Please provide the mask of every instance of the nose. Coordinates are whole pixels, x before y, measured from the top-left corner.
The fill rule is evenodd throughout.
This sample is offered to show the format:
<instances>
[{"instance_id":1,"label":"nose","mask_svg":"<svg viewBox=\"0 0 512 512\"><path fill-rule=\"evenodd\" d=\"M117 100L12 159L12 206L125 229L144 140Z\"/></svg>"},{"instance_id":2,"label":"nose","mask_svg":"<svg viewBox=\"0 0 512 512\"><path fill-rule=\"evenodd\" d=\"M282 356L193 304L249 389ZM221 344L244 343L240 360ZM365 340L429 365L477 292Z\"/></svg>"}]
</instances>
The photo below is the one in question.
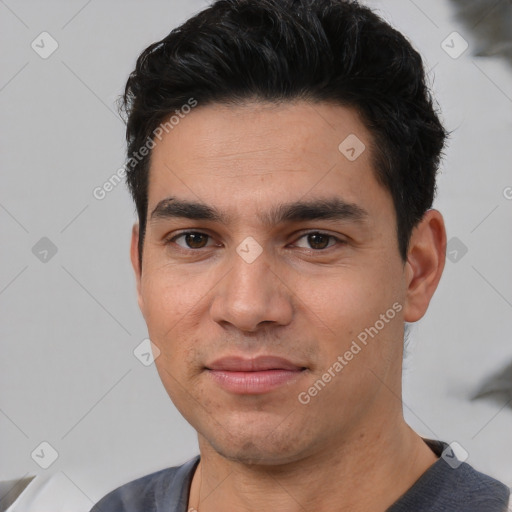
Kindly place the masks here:
<instances>
[{"instance_id":1,"label":"nose","mask_svg":"<svg viewBox=\"0 0 512 512\"><path fill-rule=\"evenodd\" d=\"M255 260L249 263L234 250L231 260L231 268L215 288L216 292L211 304L211 316L214 321L225 326L229 324L244 332L254 332L263 327L287 325L291 322L293 314L293 308L291 287L272 264L272 259L263 251Z\"/></svg>"}]
</instances>

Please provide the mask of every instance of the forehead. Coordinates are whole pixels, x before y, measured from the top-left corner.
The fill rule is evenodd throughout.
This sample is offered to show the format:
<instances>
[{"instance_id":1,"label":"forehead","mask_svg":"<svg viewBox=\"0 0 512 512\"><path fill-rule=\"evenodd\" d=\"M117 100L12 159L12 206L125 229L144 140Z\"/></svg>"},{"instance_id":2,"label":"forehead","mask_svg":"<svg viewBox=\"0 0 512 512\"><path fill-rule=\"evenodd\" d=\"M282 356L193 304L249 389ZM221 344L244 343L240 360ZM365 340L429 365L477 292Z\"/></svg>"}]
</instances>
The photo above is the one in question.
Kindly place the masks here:
<instances>
[{"instance_id":1,"label":"forehead","mask_svg":"<svg viewBox=\"0 0 512 512\"><path fill-rule=\"evenodd\" d=\"M371 135L353 109L334 104L302 102L274 104L249 102L243 105L229 106L216 104L204 106L199 105L183 118L156 143L151 155L148 197L148 212L169 195L192 201L218 205L227 211L232 206L245 204L247 211L254 204L266 201L283 202L283 198L294 199L332 196L334 192L339 192L345 202L358 203L363 192L368 196L386 193L377 182L373 172Z\"/></svg>"},{"instance_id":2,"label":"forehead","mask_svg":"<svg viewBox=\"0 0 512 512\"><path fill-rule=\"evenodd\" d=\"M327 160L337 159L340 155L339 144L348 137L352 135L351 141L359 140L367 146L371 144L371 135L354 109L334 104L301 101L275 104L271 103L249 102L239 105L212 104L204 106L199 105L188 114L180 119L173 119L177 123L164 132L153 153L152 161L155 161L167 151L172 149L174 158L184 162L223 160L227 161L242 158L248 163L252 160L264 160L266 155L275 160L276 167L283 161L301 160L306 162L315 157L315 165L322 156Z\"/></svg>"}]
</instances>

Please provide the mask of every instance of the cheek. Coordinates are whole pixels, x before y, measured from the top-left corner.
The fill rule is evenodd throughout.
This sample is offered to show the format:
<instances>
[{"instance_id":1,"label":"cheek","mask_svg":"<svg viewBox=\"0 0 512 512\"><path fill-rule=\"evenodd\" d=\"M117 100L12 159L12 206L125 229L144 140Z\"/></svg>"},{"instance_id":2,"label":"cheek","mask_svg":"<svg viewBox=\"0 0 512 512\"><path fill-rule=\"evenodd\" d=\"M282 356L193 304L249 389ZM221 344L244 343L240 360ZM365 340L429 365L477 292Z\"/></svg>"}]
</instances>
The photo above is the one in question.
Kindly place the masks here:
<instances>
[{"instance_id":1,"label":"cheek","mask_svg":"<svg viewBox=\"0 0 512 512\"><path fill-rule=\"evenodd\" d=\"M144 309L143 314L147 325L149 337L161 352L155 362L160 375L166 386L173 386L173 380L167 372L178 379L189 366L187 362L193 360L193 352L198 343L197 336L197 320L194 314L194 306L200 298L189 293L180 286L174 286L174 280L166 279L166 276L159 276L155 279L147 279L141 289L144 301ZM182 363L187 360L186 366Z\"/></svg>"},{"instance_id":2,"label":"cheek","mask_svg":"<svg viewBox=\"0 0 512 512\"><path fill-rule=\"evenodd\" d=\"M377 266L364 272L359 269L344 269L317 279L314 284L310 279L307 287L297 289L297 295L301 297L302 311L305 321L309 326L320 348L319 365L317 369L322 371L331 366L339 355L344 355L351 347L354 352L353 342L359 343L361 349L353 359L360 362L355 364L351 363L350 367L373 367L382 359L389 359L395 345L394 341L404 332L399 313L401 296L395 278L391 272L384 273Z\"/></svg>"},{"instance_id":3,"label":"cheek","mask_svg":"<svg viewBox=\"0 0 512 512\"><path fill-rule=\"evenodd\" d=\"M173 333L175 326L187 318L198 307L204 291L198 289L190 278L174 269L165 267L146 274L143 278L141 285L141 293L144 305L143 313L149 328L153 330L160 335L165 332Z\"/></svg>"},{"instance_id":4,"label":"cheek","mask_svg":"<svg viewBox=\"0 0 512 512\"><path fill-rule=\"evenodd\" d=\"M316 323L324 324L325 327L333 327L340 328L344 331L351 330L371 319L377 320L379 314L384 312L394 302L395 292L391 286L375 272L353 268L335 272L328 272L314 279L309 279L302 285L300 277L294 290L300 299L305 313L309 311L313 318L317 317Z\"/></svg>"}]
</instances>

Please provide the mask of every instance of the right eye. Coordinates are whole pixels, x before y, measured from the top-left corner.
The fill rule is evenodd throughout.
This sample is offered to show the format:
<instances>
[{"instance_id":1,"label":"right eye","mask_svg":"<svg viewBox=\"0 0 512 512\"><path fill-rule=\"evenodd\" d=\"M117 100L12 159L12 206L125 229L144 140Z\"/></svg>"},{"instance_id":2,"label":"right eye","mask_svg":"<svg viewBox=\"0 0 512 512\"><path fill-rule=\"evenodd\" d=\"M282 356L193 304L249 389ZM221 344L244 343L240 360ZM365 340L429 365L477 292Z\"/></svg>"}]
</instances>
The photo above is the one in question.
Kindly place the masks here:
<instances>
[{"instance_id":1,"label":"right eye","mask_svg":"<svg viewBox=\"0 0 512 512\"><path fill-rule=\"evenodd\" d=\"M193 231L186 231L172 236L165 239L165 245L170 245L171 243L175 243L181 248L185 250L193 250L201 249L207 247L204 243L209 238L211 238L210 235L201 232ZM184 240L186 245L181 245L175 241L181 238L185 239Z\"/></svg>"}]
</instances>

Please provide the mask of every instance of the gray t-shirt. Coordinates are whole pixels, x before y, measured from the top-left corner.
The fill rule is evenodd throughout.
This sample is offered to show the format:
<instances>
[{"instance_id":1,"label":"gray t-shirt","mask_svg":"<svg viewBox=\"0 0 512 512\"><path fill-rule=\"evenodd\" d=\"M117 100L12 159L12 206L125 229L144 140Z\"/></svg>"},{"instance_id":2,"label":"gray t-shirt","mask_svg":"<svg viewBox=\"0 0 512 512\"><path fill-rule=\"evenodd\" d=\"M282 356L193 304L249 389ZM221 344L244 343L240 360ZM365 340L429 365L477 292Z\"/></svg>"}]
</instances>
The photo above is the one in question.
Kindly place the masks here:
<instances>
[{"instance_id":1,"label":"gray t-shirt","mask_svg":"<svg viewBox=\"0 0 512 512\"><path fill-rule=\"evenodd\" d=\"M510 496L510 489L500 482L475 470L468 463L451 464L444 458L440 458L415 482L416 483L385 512L506 512ZM192 477L201 457L197 456L181 466L165 469L145 476L121 486L108 494L93 507L90 512L187 512L188 499ZM438 457L448 448L447 443L425 439L425 441Z\"/></svg>"}]
</instances>

